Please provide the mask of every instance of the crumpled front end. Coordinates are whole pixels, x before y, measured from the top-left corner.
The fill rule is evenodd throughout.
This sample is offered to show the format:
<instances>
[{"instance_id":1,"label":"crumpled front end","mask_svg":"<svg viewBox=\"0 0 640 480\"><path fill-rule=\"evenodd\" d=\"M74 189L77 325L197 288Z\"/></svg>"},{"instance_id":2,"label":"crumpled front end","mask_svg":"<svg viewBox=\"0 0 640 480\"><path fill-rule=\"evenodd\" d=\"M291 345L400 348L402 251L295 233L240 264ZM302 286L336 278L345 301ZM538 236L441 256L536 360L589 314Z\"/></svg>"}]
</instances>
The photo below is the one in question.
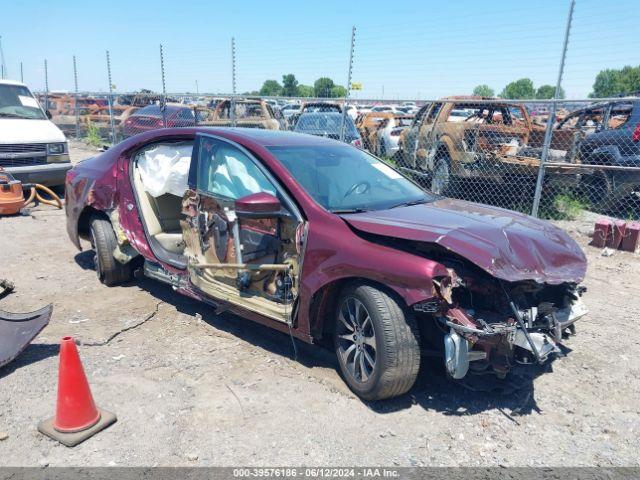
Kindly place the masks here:
<instances>
[{"instance_id":1,"label":"crumpled front end","mask_svg":"<svg viewBox=\"0 0 640 480\"><path fill-rule=\"evenodd\" d=\"M451 267L448 276L434 279L438 295L437 299L412 306L415 312L431 316L443 342L445 366L448 373L453 379L461 379L471 373L493 373L502 378L516 365L543 364L562 352L561 346L564 339L575 332L575 323L588 312L581 298L586 288L570 282L555 285L543 284L532 281L507 282L489 276L480 271L466 271L460 275Z\"/></svg>"}]
</instances>

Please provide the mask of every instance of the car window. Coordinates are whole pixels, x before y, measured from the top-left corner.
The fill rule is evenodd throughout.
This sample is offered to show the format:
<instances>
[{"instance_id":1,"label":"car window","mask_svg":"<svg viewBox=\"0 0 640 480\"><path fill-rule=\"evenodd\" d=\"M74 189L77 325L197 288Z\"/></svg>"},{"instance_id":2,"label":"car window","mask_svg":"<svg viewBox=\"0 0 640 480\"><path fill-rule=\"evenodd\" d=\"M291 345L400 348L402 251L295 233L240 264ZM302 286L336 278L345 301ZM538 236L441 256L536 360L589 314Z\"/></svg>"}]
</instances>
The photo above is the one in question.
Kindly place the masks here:
<instances>
[{"instance_id":1,"label":"car window","mask_svg":"<svg viewBox=\"0 0 640 480\"><path fill-rule=\"evenodd\" d=\"M428 125L434 123L435 120L442 107L443 103L435 103L431 109L429 111L423 123Z\"/></svg>"},{"instance_id":2,"label":"car window","mask_svg":"<svg viewBox=\"0 0 640 480\"><path fill-rule=\"evenodd\" d=\"M26 87L20 85L2 84L0 87L0 117L28 119L46 119L46 118L37 101Z\"/></svg>"},{"instance_id":3,"label":"car window","mask_svg":"<svg viewBox=\"0 0 640 480\"><path fill-rule=\"evenodd\" d=\"M614 105L611 109L607 123L607 129L616 129L621 127L627 123L634 107L630 104L626 104L620 105Z\"/></svg>"},{"instance_id":4,"label":"car window","mask_svg":"<svg viewBox=\"0 0 640 480\"><path fill-rule=\"evenodd\" d=\"M234 200L254 193L265 192L275 195L276 189L266 176L259 168L250 157L237 147L225 141L209 137L201 137L199 148L197 186L199 190L218 196Z\"/></svg>"},{"instance_id":5,"label":"car window","mask_svg":"<svg viewBox=\"0 0 640 480\"><path fill-rule=\"evenodd\" d=\"M280 146L268 147L273 154L287 169L299 184L318 204L331 211L336 211L356 209L371 210L389 208L405 202L428 201L434 198L401 174L371 155L359 149L349 146L333 145L329 146Z\"/></svg>"}]
</instances>

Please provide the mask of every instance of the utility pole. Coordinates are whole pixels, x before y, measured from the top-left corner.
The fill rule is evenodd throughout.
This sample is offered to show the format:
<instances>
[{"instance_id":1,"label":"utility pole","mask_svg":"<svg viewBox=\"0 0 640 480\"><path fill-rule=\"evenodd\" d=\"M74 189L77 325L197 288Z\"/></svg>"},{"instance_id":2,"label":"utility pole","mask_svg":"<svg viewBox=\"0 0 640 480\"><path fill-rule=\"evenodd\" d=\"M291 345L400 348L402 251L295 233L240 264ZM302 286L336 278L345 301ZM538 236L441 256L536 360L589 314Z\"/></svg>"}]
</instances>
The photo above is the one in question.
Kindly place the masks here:
<instances>
[{"instance_id":1,"label":"utility pole","mask_svg":"<svg viewBox=\"0 0 640 480\"><path fill-rule=\"evenodd\" d=\"M160 44L160 64L161 68L162 90L162 103L161 108L163 120L163 127L167 129L166 105L166 93L165 72L164 63L163 46L164 45Z\"/></svg>"},{"instance_id":2,"label":"utility pole","mask_svg":"<svg viewBox=\"0 0 640 480\"><path fill-rule=\"evenodd\" d=\"M343 111L341 127L340 136L340 140L344 141L345 136L345 132L347 112L347 103L350 95L351 83L353 67L353 58L355 45L355 41L356 27L353 25L351 35L351 41L349 57L348 71L346 91L345 97L343 105Z\"/></svg>"},{"instance_id":3,"label":"utility pole","mask_svg":"<svg viewBox=\"0 0 640 480\"><path fill-rule=\"evenodd\" d=\"M4 54L2 46L2 38L0 35L0 62L1 78L4 79L8 76L7 68L6 66Z\"/></svg>"},{"instance_id":4,"label":"utility pole","mask_svg":"<svg viewBox=\"0 0 640 480\"><path fill-rule=\"evenodd\" d=\"M80 139L80 113L79 100L78 81L77 66L76 57L77 56L73 55L74 84L75 90L74 101L75 123L76 135L76 139Z\"/></svg>"},{"instance_id":5,"label":"utility pole","mask_svg":"<svg viewBox=\"0 0 640 480\"><path fill-rule=\"evenodd\" d=\"M236 126L236 114L235 110L236 104L236 58L235 43L235 39L233 36L231 39L231 49L232 71L232 96L230 104L230 112L231 126L234 127Z\"/></svg>"},{"instance_id":6,"label":"utility pole","mask_svg":"<svg viewBox=\"0 0 640 480\"><path fill-rule=\"evenodd\" d=\"M108 105L112 143L115 144L117 140L116 137L115 122L113 112L113 88L111 70L110 55L108 50L106 50L106 57L108 80L109 88Z\"/></svg>"},{"instance_id":7,"label":"utility pole","mask_svg":"<svg viewBox=\"0 0 640 480\"><path fill-rule=\"evenodd\" d=\"M23 63L21 60L20 65L20 78L22 83L24 83L23 67Z\"/></svg>"},{"instance_id":8,"label":"utility pole","mask_svg":"<svg viewBox=\"0 0 640 480\"><path fill-rule=\"evenodd\" d=\"M198 80L195 80L196 91L196 95L199 95L199 91Z\"/></svg>"},{"instance_id":9,"label":"utility pole","mask_svg":"<svg viewBox=\"0 0 640 480\"><path fill-rule=\"evenodd\" d=\"M531 215L538 218L538 213L544 179L545 168L553 132L557 107L565 63L573 16L575 5L575 0L570 0L569 13L568 13L562 50L554 98L552 102L546 127L539 168Z\"/></svg>"},{"instance_id":10,"label":"utility pole","mask_svg":"<svg viewBox=\"0 0 640 480\"><path fill-rule=\"evenodd\" d=\"M48 76L48 68L47 59L44 59L44 66L45 86L45 111L48 111L49 104L48 95L49 91Z\"/></svg>"}]
</instances>

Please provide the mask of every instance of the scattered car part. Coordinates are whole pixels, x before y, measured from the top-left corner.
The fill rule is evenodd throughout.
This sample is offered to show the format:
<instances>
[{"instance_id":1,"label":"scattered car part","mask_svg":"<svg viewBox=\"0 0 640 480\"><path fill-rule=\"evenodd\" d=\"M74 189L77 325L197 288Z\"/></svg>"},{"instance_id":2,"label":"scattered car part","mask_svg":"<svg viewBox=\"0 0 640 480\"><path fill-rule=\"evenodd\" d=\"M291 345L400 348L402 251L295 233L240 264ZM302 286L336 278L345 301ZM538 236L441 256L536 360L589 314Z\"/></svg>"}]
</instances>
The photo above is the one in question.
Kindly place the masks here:
<instances>
[{"instance_id":1,"label":"scattered car part","mask_svg":"<svg viewBox=\"0 0 640 480\"><path fill-rule=\"evenodd\" d=\"M52 314L53 306L50 304L38 310L27 313L11 313L0 309L0 367L2 367L16 358L31 342L49 322Z\"/></svg>"}]
</instances>

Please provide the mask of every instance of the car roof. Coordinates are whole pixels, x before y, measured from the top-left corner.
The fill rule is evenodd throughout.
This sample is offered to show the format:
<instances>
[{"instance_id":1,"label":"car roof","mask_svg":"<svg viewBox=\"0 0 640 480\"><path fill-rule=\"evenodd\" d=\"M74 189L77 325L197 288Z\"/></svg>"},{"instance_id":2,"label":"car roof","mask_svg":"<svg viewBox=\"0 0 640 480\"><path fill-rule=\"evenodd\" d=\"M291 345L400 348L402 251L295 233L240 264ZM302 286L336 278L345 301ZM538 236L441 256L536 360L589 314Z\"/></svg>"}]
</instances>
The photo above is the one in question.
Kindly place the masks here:
<instances>
[{"instance_id":1,"label":"car roof","mask_svg":"<svg viewBox=\"0 0 640 480\"><path fill-rule=\"evenodd\" d=\"M0 84L22 86L26 87L26 84L23 83L18 81L6 79L0 79Z\"/></svg>"},{"instance_id":2,"label":"car roof","mask_svg":"<svg viewBox=\"0 0 640 480\"><path fill-rule=\"evenodd\" d=\"M226 128L204 127L195 127L196 132L201 133L216 135L231 139L238 137L249 142L265 147L278 146L328 146L343 145L345 144L328 138L288 131L248 128Z\"/></svg>"},{"instance_id":3,"label":"car roof","mask_svg":"<svg viewBox=\"0 0 640 480\"><path fill-rule=\"evenodd\" d=\"M300 118L304 117L321 116L341 117L344 115L341 113L331 111L333 112L305 112L301 114Z\"/></svg>"}]
</instances>

